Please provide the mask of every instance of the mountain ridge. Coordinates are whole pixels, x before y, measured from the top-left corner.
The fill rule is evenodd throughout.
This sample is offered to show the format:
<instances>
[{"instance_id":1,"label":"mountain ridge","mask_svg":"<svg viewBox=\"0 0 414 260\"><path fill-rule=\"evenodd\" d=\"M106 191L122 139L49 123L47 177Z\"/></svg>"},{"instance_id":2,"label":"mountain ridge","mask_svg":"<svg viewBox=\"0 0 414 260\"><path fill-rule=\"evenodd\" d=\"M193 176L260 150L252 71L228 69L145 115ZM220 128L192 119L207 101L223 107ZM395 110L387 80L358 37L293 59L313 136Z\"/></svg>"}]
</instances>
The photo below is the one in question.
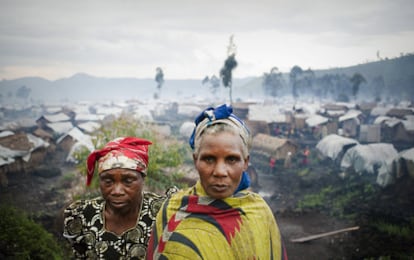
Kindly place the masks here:
<instances>
[{"instance_id":1,"label":"mountain ridge","mask_svg":"<svg viewBox=\"0 0 414 260\"><path fill-rule=\"evenodd\" d=\"M166 79L162 87L159 91L155 79L145 78L126 78L98 77L80 72L69 77L58 79L53 81L39 77L24 77L16 79L0 81L0 98L2 103L6 103L22 101L23 98L17 98L16 91L20 88L25 87L31 90L27 98L34 102L56 101L99 100L142 99L155 98L153 96L183 99L199 97L210 98L227 96L227 90L221 86L216 94L212 93L210 84L202 84L202 79ZM374 78L382 77L386 88L399 91L404 97L414 98L414 55L410 54L397 58L381 60L347 67L318 70L314 71L316 78L328 74L342 74L350 77L356 73L362 74L369 84L373 84ZM262 98L266 96L263 92L262 81L262 76L255 77L233 78L233 98L255 97ZM281 73L285 79L289 79L289 73ZM375 86L370 87L375 90Z\"/></svg>"}]
</instances>

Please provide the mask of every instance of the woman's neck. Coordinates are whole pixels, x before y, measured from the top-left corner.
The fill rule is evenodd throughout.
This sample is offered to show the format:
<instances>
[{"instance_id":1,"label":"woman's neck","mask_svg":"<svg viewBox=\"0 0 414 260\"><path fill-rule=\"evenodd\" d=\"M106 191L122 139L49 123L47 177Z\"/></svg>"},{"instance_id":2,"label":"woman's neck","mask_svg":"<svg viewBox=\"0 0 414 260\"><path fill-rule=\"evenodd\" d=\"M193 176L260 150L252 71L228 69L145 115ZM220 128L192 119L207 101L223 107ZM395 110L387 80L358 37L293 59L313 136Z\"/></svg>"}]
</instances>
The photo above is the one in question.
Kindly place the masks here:
<instances>
[{"instance_id":1,"label":"woman's neck","mask_svg":"<svg viewBox=\"0 0 414 260\"><path fill-rule=\"evenodd\" d=\"M126 231L136 226L140 212L141 205L137 205L137 207L125 209L126 210L115 210L109 207L105 208L104 216L105 220L105 229L118 235L122 235Z\"/></svg>"}]
</instances>

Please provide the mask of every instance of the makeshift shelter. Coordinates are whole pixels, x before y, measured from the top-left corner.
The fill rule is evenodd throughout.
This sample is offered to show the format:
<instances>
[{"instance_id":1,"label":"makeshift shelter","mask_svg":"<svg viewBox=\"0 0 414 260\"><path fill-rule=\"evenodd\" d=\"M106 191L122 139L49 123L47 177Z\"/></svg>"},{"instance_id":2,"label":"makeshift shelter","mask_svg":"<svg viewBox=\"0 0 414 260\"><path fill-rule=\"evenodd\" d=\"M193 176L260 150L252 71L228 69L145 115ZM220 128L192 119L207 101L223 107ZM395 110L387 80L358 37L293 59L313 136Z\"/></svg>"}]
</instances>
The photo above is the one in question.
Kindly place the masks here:
<instances>
[{"instance_id":1,"label":"makeshift shelter","mask_svg":"<svg viewBox=\"0 0 414 260\"><path fill-rule=\"evenodd\" d=\"M390 118L391 117L378 117L373 123L381 125L382 133L381 137L383 141L390 142L397 142L414 143L414 121L411 116L406 120L402 120L394 117Z\"/></svg>"},{"instance_id":2,"label":"makeshift shelter","mask_svg":"<svg viewBox=\"0 0 414 260\"><path fill-rule=\"evenodd\" d=\"M341 160L344 153L350 148L354 146L359 144L357 140L350 138L349 138L334 134L332 134L327 136L318 142L316 146L316 150L319 152L322 157L326 157L331 159L331 160L339 163Z\"/></svg>"},{"instance_id":3,"label":"makeshift shelter","mask_svg":"<svg viewBox=\"0 0 414 260\"><path fill-rule=\"evenodd\" d=\"M356 137L358 133L358 129L361 122L362 114L362 112L357 110L349 110L345 115L341 116L340 116L338 121L340 125L343 130L344 135L347 137Z\"/></svg>"},{"instance_id":4,"label":"makeshift shelter","mask_svg":"<svg viewBox=\"0 0 414 260\"><path fill-rule=\"evenodd\" d=\"M360 126L359 141L361 142L372 143L376 143L381 142L381 126L379 125L367 125L365 124Z\"/></svg>"},{"instance_id":5,"label":"makeshift shelter","mask_svg":"<svg viewBox=\"0 0 414 260\"><path fill-rule=\"evenodd\" d=\"M243 120L246 120L248 117L249 109L249 105L251 105L251 103L249 102L236 102L238 103L234 103L232 107L233 107L233 113L238 117Z\"/></svg>"},{"instance_id":6,"label":"makeshift shelter","mask_svg":"<svg viewBox=\"0 0 414 260\"><path fill-rule=\"evenodd\" d=\"M85 148L91 152L95 149L94 145L92 141L92 137L89 135L84 133L79 129L77 127L73 127L68 133L61 136L56 142L59 148L66 153L67 153L65 161L70 162L76 162L74 155L75 152L81 150L79 149Z\"/></svg>"},{"instance_id":7,"label":"makeshift shelter","mask_svg":"<svg viewBox=\"0 0 414 260\"><path fill-rule=\"evenodd\" d=\"M328 122L329 120L329 118L316 114L315 115L309 116L305 121L307 126L312 127L314 127L322 125Z\"/></svg>"},{"instance_id":8,"label":"makeshift shelter","mask_svg":"<svg viewBox=\"0 0 414 260\"><path fill-rule=\"evenodd\" d=\"M68 133L61 136L56 142L59 148L66 152L69 152L74 144L78 142L83 144L85 146L91 151L95 148L92 142L91 136L88 135L83 133L79 128L75 127L73 127Z\"/></svg>"},{"instance_id":9,"label":"makeshift shelter","mask_svg":"<svg viewBox=\"0 0 414 260\"><path fill-rule=\"evenodd\" d=\"M386 143L375 143L373 144L362 145L360 144L355 146L349 149L344 155L340 165L341 169L348 173L352 171L360 175L366 174L370 174L375 177L376 182L383 187L383 182L377 178L380 168L383 175L384 174L389 174L388 172L391 167L392 160L398 156L398 152L397 151L392 144Z\"/></svg>"},{"instance_id":10,"label":"makeshift shelter","mask_svg":"<svg viewBox=\"0 0 414 260\"><path fill-rule=\"evenodd\" d=\"M378 173L377 182L380 186L384 187L393 184L397 179L402 177L406 175L414 179L414 148L410 149L404 150L399 153L397 157L392 159L390 163L383 166L379 169Z\"/></svg>"},{"instance_id":11,"label":"makeshift shelter","mask_svg":"<svg viewBox=\"0 0 414 260\"><path fill-rule=\"evenodd\" d=\"M400 124L398 124L394 127L395 133L394 131L395 134L392 139L395 142L399 142L414 143L414 120L401 120Z\"/></svg>"},{"instance_id":12,"label":"makeshift shelter","mask_svg":"<svg viewBox=\"0 0 414 260\"><path fill-rule=\"evenodd\" d=\"M337 130L338 127L337 123L333 121L329 118L318 114L313 114L315 115L309 116L306 120L306 124L314 138L321 139L325 137L329 134L336 133L338 129Z\"/></svg>"},{"instance_id":13,"label":"makeshift shelter","mask_svg":"<svg viewBox=\"0 0 414 260\"><path fill-rule=\"evenodd\" d=\"M50 123L45 126L44 130L54 135L59 135L64 134L71 130L74 127L72 123L68 121L69 122L62 122Z\"/></svg>"},{"instance_id":14,"label":"makeshift shelter","mask_svg":"<svg viewBox=\"0 0 414 260\"><path fill-rule=\"evenodd\" d=\"M410 149L404 150L399 153L399 157L397 170L396 174L397 178L403 176L407 174L412 178L414 178L414 147Z\"/></svg>"},{"instance_id":15,"label":"makeshift shelter","mask_svg":"<svg viewBox=\"0 0 414 260\"><path fill-rule=\"evenodd\" d=\"M190 137L192 133L195 126L195 124L194 122L186 121L180 126L179 131L180 137L185 138L183 139L188 140Z\"/></svg>"},{"instance_id":16,"label":"makeshift shelter","mask_svg":"<svg viewBox=\"0 0 414 260\"><path fill-rule=\"evenodd\" d=\"M264 134L258 134L253 138L251 152L251 157L254 164L256 167L263 169L268 166L270 158L274 158L276 161L280 160L284 160L289 152L294 156L297 152L298 148L297 144L288 139L279 138Z\"/></svg>"},{"instance_id":17,"label":"makeshift shelter","mask_svg":"<svg viewBox=\"0 0 414 260\"><path fill-rule=\"evenodd\" d=\"M293 127L292 123L292 119L285 110L281 107L276 105L271 105L253 104L249 105L248 120L245 120L247 125L250 127L249 122L250 122L253 135L260 133L274 135L276 135L274 130L277 128L285 130L291 129ZM267 123L267 127L264 126L264 123Z\"/></svg>"},{"instance_id":18,"label":"makeshift shelter","mask_svg":"<svg viewBox=\"0 0 414 260\"><path fill-rule=\"evenodd\" d=\"M270 129L269 124L265 121L247 120L245 120L245 123L249 130L250 130L251 136L254 136L258 134L265 134L269 135L270 133Z\"/></svg>"},{"instance_id":19,"label":"makeshift shelter","mask_svg":"<svg viewBox=\"0 0 414 260\"><path fill-rule=\"evenodd\" d=\"M405 108L393 107L395 108L391 108L386 114L387 116L392 117L396 117L402 119L407 115L414 115L414 110L411 108Z\"/></svg>"},{"instance_id":20,"label":"makeshift shelter","mask_svg":"<svg viewBox=\"0 0 414 260\"><path fill-rule=\"evenodd\" d=\"M310 116L302 113L303 114L294 114L292 117L293 122L293 126L297 129L302 129L306 127L307 125L308 120Z\"/></svg>"},{"instance_id":21,"label":"makeshift shelter","mask_svg":"<svg viewBox=\"0 0 414 260\"><path fill-rule=\"evenodd\" d=\"M65 114L63 113L56 113L58 114L48 115L43 115L39 117L36 121L36 122L39 127L39 128L43 128L47 125L51 123L63 122L67 122L71 120L71 118Z\"/></svg>"},{"instance_id":22,"label":"makeshift shelter","mask_svg":"<svg viewBox=\"0 0 414 260\"><path fill-rule=\"evenodd\" d=\"M88 121L88 122L81 123L77 125L78 128L85 132L90 134L94 132L99 129L102 125L100 123L92 121Z\"/></svg>"},{"instance_id":23,"label":"makeshift shelter","mask_svg":"<svg viewBox=\"0 0 414 260\"><path fill-rule=\"evenodd\" d=\"M1 185L7 185L7 173L23 172L27 172L33 169L44 161L49 143L33 135L20 133L20 134L11 135L0 138L0 165Z\"/></svg>"}]
</instances>

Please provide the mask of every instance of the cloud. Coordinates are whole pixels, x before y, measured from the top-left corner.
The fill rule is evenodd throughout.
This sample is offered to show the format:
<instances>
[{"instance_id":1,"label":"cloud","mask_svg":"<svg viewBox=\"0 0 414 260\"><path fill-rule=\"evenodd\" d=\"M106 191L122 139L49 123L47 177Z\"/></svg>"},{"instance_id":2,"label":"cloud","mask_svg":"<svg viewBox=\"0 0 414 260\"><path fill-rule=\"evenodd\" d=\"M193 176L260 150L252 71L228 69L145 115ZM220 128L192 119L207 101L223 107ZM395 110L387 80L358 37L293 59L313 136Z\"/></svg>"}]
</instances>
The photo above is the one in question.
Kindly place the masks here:
<instances>
[{"instance_id":1,"label":"cloud","mask_svg":"<svg viewBox=\"0 0 414 260\"><path fill-rule=\"evenodd\" d=\"M162 67L166 78L202 78L206 75L218 74L225 59L229 36L234 34L238 52L236 58L239 64L234 73L234 77L259 75L275 66L284 71L295 65L317 68L351 65L375 58L377 50L389 57L413 51L414 41L414 3L410 0L345 1L327 0L302 1L296 0L221 1L215 0L208 1L166 0L138 1L134 0L108 1L89 0L57 1L51 0L31 1L0 0L0 77L7 78L26 76L41 76L51 79L70 76L61 74L83 72L98 76L110 76L153 77L155 68Z\"/></svg>"}]
</instances>

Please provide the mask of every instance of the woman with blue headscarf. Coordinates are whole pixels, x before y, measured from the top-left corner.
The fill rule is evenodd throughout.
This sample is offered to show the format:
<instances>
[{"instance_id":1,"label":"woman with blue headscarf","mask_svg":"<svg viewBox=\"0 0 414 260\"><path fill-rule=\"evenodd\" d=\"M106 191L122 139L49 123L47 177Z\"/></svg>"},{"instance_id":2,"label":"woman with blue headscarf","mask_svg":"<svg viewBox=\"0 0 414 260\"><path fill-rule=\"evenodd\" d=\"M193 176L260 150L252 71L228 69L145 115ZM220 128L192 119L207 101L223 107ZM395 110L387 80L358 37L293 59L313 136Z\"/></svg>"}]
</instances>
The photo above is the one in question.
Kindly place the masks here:
<instances>
[{"instance_id":1,"label":"woman with blue headscarf","mask_svg":"<svg viewBox=\"0 0 414 260\"><path fill-rule=\"evenodd\" d=\"M214 108L210 107L203 111L195 120L196 125L189 142L193 150L193 161L200 178L194 186L186 190L180 191L164 202L156 218L147 251L147 259L286 259L279 230L271 209L259 194L249 191L250 180L246 171L249 162L250 134L244 122L232 113L232 107L225 105Z\"/></svg>"}]
</instances>

